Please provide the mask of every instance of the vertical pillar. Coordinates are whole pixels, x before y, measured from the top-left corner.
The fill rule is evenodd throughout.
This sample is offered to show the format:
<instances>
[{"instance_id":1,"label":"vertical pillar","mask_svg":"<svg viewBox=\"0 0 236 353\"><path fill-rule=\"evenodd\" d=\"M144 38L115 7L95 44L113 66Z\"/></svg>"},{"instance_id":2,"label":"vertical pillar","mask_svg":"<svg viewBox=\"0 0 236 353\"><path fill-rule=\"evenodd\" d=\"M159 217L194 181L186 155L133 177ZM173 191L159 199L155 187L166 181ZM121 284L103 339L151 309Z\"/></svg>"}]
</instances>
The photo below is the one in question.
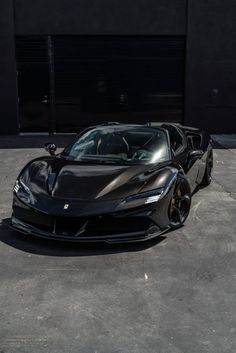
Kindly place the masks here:
<instances>
[{"instance_id":1,"label":"vertical pillar","mask_svg":"<svg viewBox=\"0 0 236 353\"><path fill-rule=\"evenodd\" d=\"M17 77L15 53L15 44L14 21L14 15L13 0L1 0L0 23L0 134L14 134L18 133L18 107L17 84Z\"/></svg>"}]
</instances>

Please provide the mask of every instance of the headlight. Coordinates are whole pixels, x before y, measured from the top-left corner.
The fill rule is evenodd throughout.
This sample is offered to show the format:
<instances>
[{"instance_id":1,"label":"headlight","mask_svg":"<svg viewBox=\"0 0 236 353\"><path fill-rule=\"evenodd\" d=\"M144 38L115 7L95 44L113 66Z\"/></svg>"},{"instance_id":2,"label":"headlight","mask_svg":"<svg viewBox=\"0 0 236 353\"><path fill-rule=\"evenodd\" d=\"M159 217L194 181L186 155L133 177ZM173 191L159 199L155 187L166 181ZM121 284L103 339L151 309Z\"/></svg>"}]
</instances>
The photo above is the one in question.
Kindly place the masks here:
<instances>
[{"instance_id":1,"label":"headlight","mask_svg":"<svg viewBox=\"0 0 236 353\"><path fill-rule=\"evenodd\" d=\"M18 180L19 179L17 179L14 186L13 190L17 193L19 192L20 188L20 184Z\"/></svg>"},{"instance_id":2,"label":"headlight","mask_svg":"<svg viewBox=\"0 0 236 353\"><path fill-rule=\"evenodd\" d=\"M28 204L28 203L32 203L34 198L29 188L23 181L21 178L18 178L15 183L13 190L16 193L18 198L24 202Z\"/></svg>"},{"instance_id":3,"label":"headlight","mask_svg":"<svg viewBox=\"0 0 236 353\"><path fill-rule=\"evenodd\" d=\"M130 203L128 202L136 201L140 201L145 204L156 202L162 197L164 192L164 188L159 188L146 192L145 192L130 196L127 198L126 198L125 202Z\"/></svg>"},{"instance_id":4,"label":"headlight","mask_svg":"<svg viewBox=\"0 0 236 353\"><path fill-rule=\"evenodd\" d=\"M13 190L17 193L21 191L23 191L27 193L28 194L30 194L30 190L29 189L22 180L21 178L20 178L16 180Z\"/></svg>"}]
</instances>

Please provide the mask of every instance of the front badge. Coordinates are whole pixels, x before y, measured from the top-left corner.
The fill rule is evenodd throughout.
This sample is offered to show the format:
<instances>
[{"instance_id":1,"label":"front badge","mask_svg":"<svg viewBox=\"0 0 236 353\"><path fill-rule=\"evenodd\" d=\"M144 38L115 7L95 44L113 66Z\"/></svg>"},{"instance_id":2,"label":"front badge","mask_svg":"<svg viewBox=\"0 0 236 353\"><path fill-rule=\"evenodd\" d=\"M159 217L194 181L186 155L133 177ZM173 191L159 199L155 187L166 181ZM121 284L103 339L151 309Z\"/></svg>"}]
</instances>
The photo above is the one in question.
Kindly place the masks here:
<instances>
[{"instance_id":1,"label":"front badge","mask_svg":"<svg viewBox=\"0 0 236 353\"><path fill-rule=\"evenodd\" d=\"M64 204L64 208L66 211L69 207L69 204Z\"/></svg>"}]
</instances>

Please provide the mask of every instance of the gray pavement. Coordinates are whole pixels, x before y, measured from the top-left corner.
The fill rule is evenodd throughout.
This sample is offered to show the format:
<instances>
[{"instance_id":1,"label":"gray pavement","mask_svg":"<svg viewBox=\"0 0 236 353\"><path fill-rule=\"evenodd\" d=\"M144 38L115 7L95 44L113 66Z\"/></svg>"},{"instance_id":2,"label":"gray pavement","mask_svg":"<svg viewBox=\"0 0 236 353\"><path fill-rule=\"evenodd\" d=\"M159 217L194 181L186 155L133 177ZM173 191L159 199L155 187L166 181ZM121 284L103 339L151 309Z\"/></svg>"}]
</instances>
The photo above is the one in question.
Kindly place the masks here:
<instances>
[{"instance_id":1,"label":"gray pavement","mask_svg":"<svg viewBox=\"0 0 236 353\"><path fill-rule=\"evenodd\" d=\"M158 240L141 245L117 246L100 245L86 246L58 243L36 239L18 234L7 229L11 212L12 187L17 174L28 160L45 153L39 148L45 141L53 140L47 137L27 138L0 137L0 337L0 353L7 353L63 353L230 353L236 352L236 166L236 139L216 136L217 143L214 152L215 164L213 182L209 187L199 190L193 197L191 213L184 227L176 231L170 232ZM70 137L53 137L61 146Z\"/></svg>"}]
</instances>

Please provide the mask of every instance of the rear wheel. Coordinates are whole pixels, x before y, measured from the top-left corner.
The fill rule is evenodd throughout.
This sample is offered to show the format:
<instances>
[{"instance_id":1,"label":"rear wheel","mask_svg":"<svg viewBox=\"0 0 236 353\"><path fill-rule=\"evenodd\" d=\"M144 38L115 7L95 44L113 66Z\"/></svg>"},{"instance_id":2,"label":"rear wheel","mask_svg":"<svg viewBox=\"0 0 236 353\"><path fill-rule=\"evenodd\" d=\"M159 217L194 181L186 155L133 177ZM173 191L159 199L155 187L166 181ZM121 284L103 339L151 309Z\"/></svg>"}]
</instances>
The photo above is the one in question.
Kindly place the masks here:
<instances>
[{"instance_id":1,"label":"rear wheel","mask_svg":"<svg viewBox=\"0 0 236 353\"><path fill-rule=\"evenodd\" d=\"M187 218L190 210L191 202L191 190L189 184L187 180L183 175L179 174L176 180L173 195L171 199L169 207L169 211L170 227L174 229L181 227Z\"/></svg>"},{"instance_id":2,"label":"rear wheel","mask_svg":"<svg viewBox=\"0 0 236 353\"><path fill-rule=\"evenodd\" d=\"M203 179L200 185L207 186L211 183L212 177L213 161L213 150L211 149L208 155L206 163L206 167Z\"/></svg>"}]
</instances>

